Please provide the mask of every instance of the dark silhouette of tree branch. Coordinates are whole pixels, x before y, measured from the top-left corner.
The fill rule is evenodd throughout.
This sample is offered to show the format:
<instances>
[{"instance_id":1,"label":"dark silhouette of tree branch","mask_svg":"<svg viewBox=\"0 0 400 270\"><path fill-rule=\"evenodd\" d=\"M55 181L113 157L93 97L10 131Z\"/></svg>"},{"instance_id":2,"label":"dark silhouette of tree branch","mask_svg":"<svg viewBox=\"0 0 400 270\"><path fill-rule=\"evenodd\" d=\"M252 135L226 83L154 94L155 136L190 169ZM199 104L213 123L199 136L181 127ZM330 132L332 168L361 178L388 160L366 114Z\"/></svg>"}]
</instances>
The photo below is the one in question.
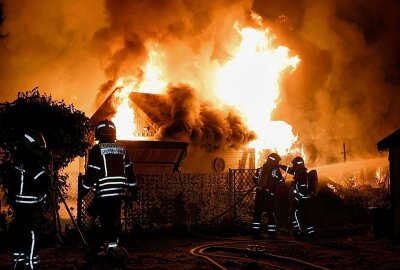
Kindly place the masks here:
<instances>
[{"instance_id":1,"label":"dark silhouette of tree branch","mask_svg":"<svg viewBox=\"0 0 400 270\"><path fill-rule=\"evenodd\" d=\"M73 105L67 105L62 99L61 101L53 100L51 96L39 93L38 88L32 90L24 93L19 91L17 99L12 102L0 103L0 121L1 125L0 134L0 147L11 153L12 153L17 139L27 129L35 129L41 132L46 139L48 149L52 152L54 170L58 170L64 168L75 158L86 154L86 150L90 145L90 134L91 128L89 118L81 111L75 109Z\"/></svg>"}]
</instances>

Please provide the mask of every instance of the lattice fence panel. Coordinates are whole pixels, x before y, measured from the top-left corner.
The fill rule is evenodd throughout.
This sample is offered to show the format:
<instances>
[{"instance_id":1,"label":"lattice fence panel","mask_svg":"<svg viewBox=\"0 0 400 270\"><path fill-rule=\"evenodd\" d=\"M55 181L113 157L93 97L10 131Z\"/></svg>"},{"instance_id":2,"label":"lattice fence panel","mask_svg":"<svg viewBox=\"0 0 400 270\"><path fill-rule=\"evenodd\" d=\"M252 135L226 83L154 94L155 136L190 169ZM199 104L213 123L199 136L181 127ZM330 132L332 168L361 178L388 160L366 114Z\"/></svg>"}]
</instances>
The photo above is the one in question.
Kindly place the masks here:
<instances>
[{"instance_id":1,"label":"lattice fence panel","mask_svg":"<svg viewBox=\"0 0 400 270\"><path fill-rule=\"evenodd\" d=\"M138 200L130 207L122 207L122 217L124 226L127 231L137 228L147 231L174 225L184 225L208 223L218 218L229 218L245 222L249 222L252 218L254 198L254 185L252 180L256 170L229 170L229 173L215 174L175 174L153 175L136 175L138 187ZM93 198L94 193L89 193L83 197L79 196L80 208L79 223L84 230L92 229L93 225L98 226L98 221L93 221L87 210Z\"/></svg>"},{"instance_id":2,"label":"lattice fence panel","mask_svg":"<svg viewBox=\"0 0 400 270\"><path fill-rule=\"evenodd\" d=\"M235 219L248 223L251 221L253 215L254 201L255 195L253 179L255 175L256 171L255 169L236 169L234 170L230 170L229 173L232 180L234 193L234 203L236 204L235 211Z\"/></svg>"},{"instance_id":3,"label":"lattice fence panel","mask_svg":"<svg viewBox=\"0 0 400 270\"><path fill-rule=\"evenodd\" d=\"M205 174L168 174L155 176L143 175L137 177L139 189L139 200L134 204L131 218L132 220L132 225L137 225L144 229L153 229L167 225L180 225L204 222L213 218L216 214L221 212L229 206L228 178L228 174L203 175Z\"/></svg>"}]
</instances>

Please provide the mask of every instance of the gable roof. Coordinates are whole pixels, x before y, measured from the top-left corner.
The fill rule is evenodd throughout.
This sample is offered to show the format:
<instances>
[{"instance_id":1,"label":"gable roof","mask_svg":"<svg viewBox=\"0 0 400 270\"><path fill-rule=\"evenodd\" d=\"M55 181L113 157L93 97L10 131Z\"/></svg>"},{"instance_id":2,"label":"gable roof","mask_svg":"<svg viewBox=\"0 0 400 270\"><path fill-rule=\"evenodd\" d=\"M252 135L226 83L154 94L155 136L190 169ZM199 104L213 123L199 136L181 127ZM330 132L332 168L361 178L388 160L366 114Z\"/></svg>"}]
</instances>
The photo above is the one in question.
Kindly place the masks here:
<instances>
[{"instance_id":1,"label":"gable roof","mask_svg":"<svg viewBox=\"0 0 400 270\"><path fill-rule=\"evenodd\" d=\"M135 174L154 174L178 172L182 162L187 154L188 143L175 141L149 141L127 140L119 140L117 141L126 146L131 161L134 165ZM165 95L134 92L128 95L136 115L148 124L152 126L155 130L170 118L170 108ZM116 112L113 105L114 94L118 89L114 90L92 116L90 120L93 126L103 119L111 119Z\"/></svg>"},{"instance_id":2,"label":"gable roof","mask_svg":"<svg viewBox=\"0 0 400 270\"><path fill-rule=\"evenodd\" d=\"M114 107L113 106L113 98L114 94L118 88L116 88L107 98L97 109L90 119L92 126L94 126L100 121L106 119L111 119L111 118L116 112Z\"/></svg>"},{"instance_id":3,"label":"gable roof","mask_svg":"<svg viewBox=\"0 0 400 270\"><path fill-rule=\"evenodd\" d=\"M383 151L391 147L392 146L400 146L400 129L398 129L398 130L389 135L388 136L377 143L377 147L378 151Z\"/></svg>"},{"instance_id":4,"label":"gable roof","mask_svg":"<svg viewBox=\"0 0 400 270\"><path fill-rule=\"evenodd\" d=\"M168 104L167 97L161 94L155 94L136 92L132 92L129 96L130 101L131 101L135 111L139 116L147 121L151 126L156 127L161 126L161 124L166 122L170 119L171 115L170 114L171 108ZM116 88L108 97L98 108L95 112L90 119L93 126L103 119L111 119L116 112L113 103L114 95L118 88Z\"/></svg>"},{"instance_id":5,"label":"gable roof","mask_svg":"<svg viewBox=\"0 0 400 270\"><path fill-rule=\"evenodd\" d=\"M166 122L170 119L171 115L171 108L167 101L167 97L165 95L159 94L142 93L138 92L132 92L129 97L135 107L135 111L139 111L144 113L152 122L158 126L161 126L161 124Z\"/></svg>"}]
</instances>

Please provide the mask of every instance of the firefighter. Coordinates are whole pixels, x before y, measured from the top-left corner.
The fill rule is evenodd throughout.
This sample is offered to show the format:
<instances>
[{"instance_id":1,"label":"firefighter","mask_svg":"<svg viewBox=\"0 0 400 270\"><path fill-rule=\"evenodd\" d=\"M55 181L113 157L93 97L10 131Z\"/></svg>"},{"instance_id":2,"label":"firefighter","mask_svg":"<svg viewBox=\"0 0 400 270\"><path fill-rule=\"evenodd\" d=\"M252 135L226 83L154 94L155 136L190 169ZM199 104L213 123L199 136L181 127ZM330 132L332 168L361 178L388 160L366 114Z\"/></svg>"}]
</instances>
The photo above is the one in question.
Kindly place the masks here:
<instances>
[{"instance_id":1,"label":"firefighter","mask_svg":"<svg viewBox=\"0 0 400 270\"><path fill-rule=\"evenodd\" d=\"M290 216L292 220L292 228L294 236L299 237L314 238L316 231L314 222L315 218L314 215L315 209L312 209L316 191L317 176L315 170L308 172L305 166L303 157L297 156L291 161L291 168L281 164L280 168L293 176L292 189L293 187L292 205L290 209Z\"/></svg>"},{"instance_id":2,"label":"firefighter","mask_svg":"<svg viewBox=\"0 0 400 270\"><path fill-rule=\"evenodd\" d=\"M39 248L38 244L39 232L38 228L41 222L37 219L43 211L43 205L50 193L51 181L50 175L44 167L49 159L46 149L46 141L42 134L36 130L29 130L24 133L17 143L15 152L10 160L3 164L1 170L4 188L6 188L7 200L13 211L13 220L10 227L11 233L11 237L10 241L13 245L12 252L12 262L11 269L39 269L39 259L38 252Z\"/></svg>"},{"instance_id":3,"label":"firefighter","mask_svg":"<svg viewBox=\"0 0 400 270\"><path fill-rule=\"evenodd\" d=\"M256 232L260 232L262 228L262 215L265 210L268 218L267 225L267 233L272 236L276 235L277 231L277 226L275 214L275 196L278 189L278 185L284 184L284 179L279 169L279 163L281 159L279 155L275 153L271 153L262 167L258 169L256 175L253 179L256 185L256 194L254 204L253 221L251 225L252 230Z\"/></svg>"},{"instance_id":4,"label":"firefighter","mask_svg":"<svg viewBox=\"0 0 400 270\"><path fill-rule=\"evenodd\" d=\"M128 153L126 148L116 141L116 128L113 122L107 120L103 120L98 123L95 128L95 139L99 141L89 152L87 168L85 176L82 182L84 188L88 190L92 188L95 192L95 196L93 200L94 210L99 217L100 221L103 241L102 246L104 251L107 252L120 246L119 241L119 237L121 229L121 210L123 199L130 199L136 197L136 181L133 170L133 165L130 161ZM130 191L130 196L126 197L126 191Z\"/></svg>"}]
</instances>

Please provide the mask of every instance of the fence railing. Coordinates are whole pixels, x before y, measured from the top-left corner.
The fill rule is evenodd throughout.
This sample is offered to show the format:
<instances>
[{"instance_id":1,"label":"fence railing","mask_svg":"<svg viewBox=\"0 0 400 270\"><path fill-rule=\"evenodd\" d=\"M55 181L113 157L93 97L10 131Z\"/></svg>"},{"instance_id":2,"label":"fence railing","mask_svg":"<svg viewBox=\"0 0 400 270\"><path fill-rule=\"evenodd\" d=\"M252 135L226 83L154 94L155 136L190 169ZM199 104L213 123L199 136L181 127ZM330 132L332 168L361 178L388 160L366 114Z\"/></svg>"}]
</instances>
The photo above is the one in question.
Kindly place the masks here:
<instances>
[{"instance_id":1,"label":"fence railing","mask_svg":"<svg viewBox=\"0 0 400 270\"><path fill-rule=\"evenodd\" d=\"M247 223L251 222L254 200L254 185L252 180L256 169L230 169L227 173L213 174L180 174L136 175L138 187L138 200L131 205L125 204L122 210L122 221L125 231L129 232L133 230L150 231L159 229L168 226L205 224L227 219ZM99 222L89 214L88 209L94 197L94 193L83 194L81 188L79 172L69 172L65 173L68 177L62 189L67 206L71 213L73 218L82 230L90 230L98 227ZM289 205L288 197L289 197L287 186L282 186L283 190L277 193L281 196L276 207L276 213L278 221L286 222ZM59 203L58 211L62 224L72 226L72 221L63 203ZM0 202L2 217L6 216L7 221L12 221L12 216L8 215L8 208L0 187Z\"/></svg>"},{"instance_id":2,"label":"fence railing","mask_svg":"<svg viewBox=\"0 0 400 270\"><path fill-rule=\"evenodd\" d=\"M125 230L139 229L144 230L152 230L172 225L187 225L214 222L217 218L234 219L249 222L251 217L254 198L252 191L252 179L256 170L240 170L231 170L227 173L215 174L173 174L151 175L137 175L138 195L138 200L131 205L124 205L122 212L122 219ZM79 187L78 196L78 206L77 221L83 230L89 230L98 225L98 221L90 215L88 210L95 194L90 192L85 195Z\"/></svg>"}]
</instances>

